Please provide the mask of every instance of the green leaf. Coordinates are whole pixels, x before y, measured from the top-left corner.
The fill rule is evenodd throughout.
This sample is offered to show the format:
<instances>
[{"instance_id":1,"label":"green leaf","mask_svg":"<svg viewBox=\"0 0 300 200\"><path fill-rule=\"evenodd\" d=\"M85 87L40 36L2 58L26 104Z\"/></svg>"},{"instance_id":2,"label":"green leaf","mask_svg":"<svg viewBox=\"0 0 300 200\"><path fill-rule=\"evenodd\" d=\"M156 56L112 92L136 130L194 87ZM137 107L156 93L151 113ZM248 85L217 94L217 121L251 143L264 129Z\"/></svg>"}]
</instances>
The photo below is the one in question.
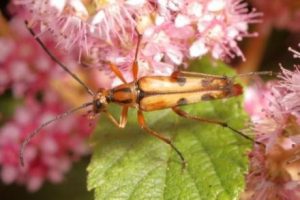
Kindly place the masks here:
<instances>
[{"instance_id":1,"label":"green leaf","mask_svg":"<svg viewBox=\"0 0 300 200\"><path fill-rule=\"evenodd\" d=\"M99 126L92 139L94 150L91 162L88 168L88 189L95 191L95 199L100 200L118 199L127 200L153 199L170 200L178 199L227 200L238 199L239 192L243 190L244 184L244 174L247 169L247 160L245 151L250 147L251 143L235 133L218 125L201 123L179 117L170 110L165 110L146 113L146 121L150 127L163 135L169 136L177 147L183 154L188 163L187 167L183 170L179 157L169 146L140 129L136 119L136 110L132 110L129 114L129 119L126 129L115 128L105 117L100 117ZM241 108L242 96L230 99L204 102L183 107L188 112L198 116L225 121L235 128L242 129L246 117ZM210 74L233 75L233 71L219 63L215 63L213 67L209 60L204 60L193 63L191 68L202 68L205 72Z\"/></svg>"},{"instance_id":2,"label":"green leaf","mask_svg":"<svg viewBox=\"0 0 300 200\"><path fill-rule=\"evenodd\" d=\"M6 121L6 120L10 119L13 114L15 109L22 104L22 100L21 99L17 99L13 98L11 94L9 92L5 92L7 93L2 94L0 100L0 125Z\"/></svg>"}]
</instances>

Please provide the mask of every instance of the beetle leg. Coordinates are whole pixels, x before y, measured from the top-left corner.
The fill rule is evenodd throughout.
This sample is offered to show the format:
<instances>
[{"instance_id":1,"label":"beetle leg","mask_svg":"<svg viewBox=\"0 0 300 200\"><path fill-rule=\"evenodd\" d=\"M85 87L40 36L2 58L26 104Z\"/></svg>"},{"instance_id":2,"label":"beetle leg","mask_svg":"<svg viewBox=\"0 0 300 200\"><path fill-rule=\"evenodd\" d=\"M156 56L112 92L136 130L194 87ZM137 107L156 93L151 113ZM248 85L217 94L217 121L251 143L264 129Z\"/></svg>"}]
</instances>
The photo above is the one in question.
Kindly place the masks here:
<instances>
[{"instance_id":1,"label":"beetle leg","mask_svg":"<svg viewBox=\"0 0 300 200\"><path fill-rule=\"evenodd\" d=\"M127 123L127 119L128 107L124 106L122 109L122 111L119 122L114 118L116 117L113 117L113 115L107 111L105 111L105 113L108 117L113 123L114 124L118 127L120 128L124 128L125 127Z\"/></svg>"},{"instance_id":2,"label":"beetle leg","mask_svg":"<svg viewBox=\"0 0 300 200\"><path fill-rule=\"evenodd\" d=\"M149 134L155 137L169 145L170 145L173 150L177 153L181 160L182 162L182 166L184 170L184 167L185 169L186 163L185 159L183 155L175 145L174 145L170 139L161 135L155 131L149 128L146 123L142 111L138 110L138 122L141 128L147 132Z\"/></svg>"},{"instance_id":3,"label":"beetle leg","mask_svg":"<svg viewBox=\"0 0 300 200\"><path fill-rule=\"evenodd\" d=\"M114 64L112 63L108 63L108 65L109 65L111 69L114 73L123 83L127 83L122 73L118 67Z\"/></svg>"},{"instance_id":4,"label":"beetle leg","mask_svg":"<svg viewBox=\"0 0 300 200\"><path fill-rule=\"evenodd\" d=\"M190 119L197 121L208 123L215 124L222 126L222 127L227 128L238 134L246 139L247 139L258 144L263 144L261 143L256 141L252 138L246 135L240 131L230 126L226 123L221 121L209 119L201 118L202 117L192 115L179 108L178 106L174 107L171 109L178 115L185 118Z\"/></svg>"},{"instance_id":5,"label":"beetle leg","mask_svg":"<svg viewBox=\"0 0 300 200\"><path fill-rule=\"evenodd\" d=\"M132 68L133 77L135 81L138 79L138 65L137 60L138 54L140 43L142 36L138 31L136 31L138 35L138 39L136 48L135 55L133 63Z\"/></svg>"},{"instance_id":6,"label":"beetle leg","mask_svg":"<svg viewBox=\"0 0 300 200\"><path fill-rule=\"evenodd\" d=\"M136 60L135 60L132 66L132 71L134 80L136 81L137 80L138 72L138 64Z\"/></svg>"}]
</instances>

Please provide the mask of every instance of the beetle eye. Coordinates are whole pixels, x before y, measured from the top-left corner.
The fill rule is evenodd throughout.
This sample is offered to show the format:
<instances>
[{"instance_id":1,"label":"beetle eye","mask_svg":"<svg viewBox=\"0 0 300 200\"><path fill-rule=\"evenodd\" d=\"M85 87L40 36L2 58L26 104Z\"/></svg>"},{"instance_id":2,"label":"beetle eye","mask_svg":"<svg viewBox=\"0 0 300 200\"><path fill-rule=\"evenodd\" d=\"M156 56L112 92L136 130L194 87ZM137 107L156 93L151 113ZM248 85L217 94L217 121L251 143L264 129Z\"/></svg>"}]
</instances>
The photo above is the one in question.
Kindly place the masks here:
<instances>
[{"instance_id":1,"label":"beetle eye","mask_svg":"<svg viewBox=\"0 0 300 200\"><path fill-rule=\"evenodd\" d=\"M101 109L102 105L102 103L98 100L96 100L95 105L96 109L99 110Z\"/></svg>"}]
</instances>

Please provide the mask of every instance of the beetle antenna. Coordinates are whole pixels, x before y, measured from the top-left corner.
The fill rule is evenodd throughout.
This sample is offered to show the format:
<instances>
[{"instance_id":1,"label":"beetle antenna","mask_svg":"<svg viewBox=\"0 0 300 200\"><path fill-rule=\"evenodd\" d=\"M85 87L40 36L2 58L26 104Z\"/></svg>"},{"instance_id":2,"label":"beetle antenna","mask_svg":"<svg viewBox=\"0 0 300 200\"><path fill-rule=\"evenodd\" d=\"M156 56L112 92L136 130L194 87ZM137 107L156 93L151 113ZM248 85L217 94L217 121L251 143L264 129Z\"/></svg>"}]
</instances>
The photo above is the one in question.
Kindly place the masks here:
<instances>
[{"instance_id":1,"label":"beetle antenna","mask_svg":"<svg viewBox=\"0 0 300 200\"><path fill-rule=\"evenodd\" d=\"M137 29L136 28L137 35L138 33L138 38L135 52L134 61L135 62L137 62L138 52L139 52L140 44L142 39L142 35L139 33Z\"/></svg>"},{"instance_id":2,"label":"beetle antenna","mask_svg":"<svg viewBox=\"0 0 300 200\"><path fill-rule=\"evenodd\" d=\"M251 72L239 74L236 75L232 78L240 77L244 77L256 75L263 75L272 76L277 73L275 73L271 71L261 71L257 72Z\"/></svg>"},{"instance_id":3,"label":"beetle antenna","mask_svg":"<svg viewBox=\"0 0 300 200\"><path fill-rule=\"evenodd\" d=\"M42 129L52 123L58 120L66 117L73 113L78 111L89 106L93 105L93 102L87 102L89 103L85 103L78 107L72 109L63 113L62 113L47 121L42 124L29 135L28 135L22 143L19 154L19 157L21 165L24 166L24 152L25 148L29 142L30 142L32 138L36 136L41 130Z\"/></svg>"},{"instance_id":4,"label":"beetle antenna","mask_svg":"<svg viewBox=\"0 0 300 200\"><path fill-rule=\"evenodd\" d=\"M25 21L26 26L29 31L45 52L49 55L51 59L55 62L65 71L75 79L79 84L83 86L88 93L92 96L96 95L95 94L79 77L69 70L67 66L66 66L55 57L49 50L41 40L35 33L32 28L29 27L27 21Z\"/></svg>"},{"instance_id":5,"label":"beetle antenna","mask_svg":"<svg viewBox=\"0 0 300 200\"><path fill-rule=\"evenodd\" d=\"M233 81L237 79L235 78L243 77L241 78L246 77L258 75L269 76L278 75L278 73L271 71L260 71L258 72L249 72L245 73L237 74L233 76L229 77L229 79Z\"/></svg>"},{"instance_id":6,"label":"beetle antenna","mask_svg":"<svg viewBox=\"0 0 300 200\"><path fill-rule=\"evenodd\" d=\"M257 141L254 139L250 137L244 133L230 126L226 123L221 123L223 122L219 123L218 124L225 128L227 128L231 130L237 134L252 142L256 144L261 145L265 147L265 144L261 143L262 142Z\"/></svg>"}]
</instances>

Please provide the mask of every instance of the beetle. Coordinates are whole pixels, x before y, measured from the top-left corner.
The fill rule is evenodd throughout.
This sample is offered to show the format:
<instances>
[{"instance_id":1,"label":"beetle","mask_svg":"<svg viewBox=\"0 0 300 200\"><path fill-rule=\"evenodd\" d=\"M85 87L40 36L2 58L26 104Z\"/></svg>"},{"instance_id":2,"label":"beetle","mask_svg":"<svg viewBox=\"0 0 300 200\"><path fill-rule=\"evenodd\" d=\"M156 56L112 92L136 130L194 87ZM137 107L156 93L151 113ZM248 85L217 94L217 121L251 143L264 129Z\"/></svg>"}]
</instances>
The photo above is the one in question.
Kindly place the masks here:
<instances>
[{"instance_id":1,"label":"beetle","mask_svg":"<svg viewBox=\"0 0 300 200\"><path fill-rule=\"evenodd\" d=\"M181 152L172 142L169 138L162 135L148 127L144 117L143 112L148 112L170 108L178 115L185 118L203 122L216 124L229 129L249 140L254 140L240 131L235 129L224 122L220 121L202 118L198 116L191 115L180 108L180 106L196 103L203 101L207 101L232 97L240 95L243 91L241 85L234 82L235 77L231 77L205 74L201 73L182 71L175 71L169 76L145 76L138 79L138 67L137 60L139 47L141 36L139 36L132 68L133 81L127 82L118 67L112 63L109 63L111 70L123 83L111 89L100 88L98 92L93 91L81 80L53 55L43 43L35 34L33 30L27 26L30 32L36 40L49 56L64 70L76 80L93 97L92 101L85 103L80 106L63 113L44 123L25 138L20 149L20 162L24 166L24 150L26 146L34 136L38 134L42 128L77 111L88 107L92 107L90 118L94 118L97 114L102 113L106 114L110 121L119 128L125 128L127 121L128 108L133 108L137 109L137 117L139 126L149 134L157 138L170 146L177 153L181 160L184 168L186 161ZM119 121L109 112L107 108L110 103L119 104L122 108L121 115Z\"/></svg>"}]
</instances>

